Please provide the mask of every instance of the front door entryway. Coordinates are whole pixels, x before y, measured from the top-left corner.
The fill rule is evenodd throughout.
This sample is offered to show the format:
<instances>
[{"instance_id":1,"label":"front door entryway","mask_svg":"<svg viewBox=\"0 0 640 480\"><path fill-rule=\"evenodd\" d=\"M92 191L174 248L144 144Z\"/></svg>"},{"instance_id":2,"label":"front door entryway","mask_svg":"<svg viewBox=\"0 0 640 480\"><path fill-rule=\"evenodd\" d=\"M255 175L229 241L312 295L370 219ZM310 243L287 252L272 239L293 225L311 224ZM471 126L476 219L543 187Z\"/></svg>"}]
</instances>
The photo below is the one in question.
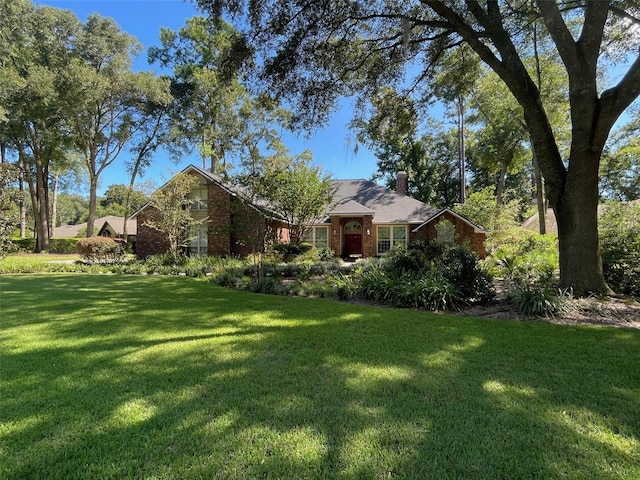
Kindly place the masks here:
<instances>
[{"instance_id":1,"label":"front door entryway","mask_svg":"<svg viewBox=\"0 0 640 480\"><path fill-rule=\"evenodd\" d=\"M348 256L362 255L362 234L345 234L345 255Z\"/></svg>"}]
</instances>

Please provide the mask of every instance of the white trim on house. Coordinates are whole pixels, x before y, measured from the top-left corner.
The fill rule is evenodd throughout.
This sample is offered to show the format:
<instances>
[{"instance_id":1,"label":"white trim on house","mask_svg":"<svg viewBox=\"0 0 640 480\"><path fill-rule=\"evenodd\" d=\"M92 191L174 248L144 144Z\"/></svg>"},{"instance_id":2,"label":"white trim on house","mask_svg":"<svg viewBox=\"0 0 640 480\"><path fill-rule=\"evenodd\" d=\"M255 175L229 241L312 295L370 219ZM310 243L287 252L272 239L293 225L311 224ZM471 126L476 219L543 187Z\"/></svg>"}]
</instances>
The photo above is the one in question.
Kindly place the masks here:
<instances>
[{"instance_id":1,"label":"white trim on house","mask_svg":"<svg viewBox=\"0 0 640 480\"><path fill-rule=\"evenodd\" d=\"M320 248L330 248L330 242L329 225L319 225L315 226L309 227L305 236L305 240L310 242L314 247L318 248L318 230L322 229L326 232L325 234L325 238L319 241L323 241L323 245L320 245Z\"/></svg>"},{"instance_id":2,"label":"white trim on house","mask_svg":"<svg viewBox=\"0 0 640 480\"><path fill-rule=\"evenodd\" d=\"M463 216L448 208L444 208L437 213L432 216L417 227L411 231L415 233L424 226L430 223L440 216L446 212L461 220L470 225L474 228L474 233L485 233L488 231L483 228L475 224Z\"/></svg>"},{"instance_id":3,"label":"white trim on house","mask_svg":"<svg viewBox=\"0 0 640 480\"><path fill-rule=\"evenodd\" d=\"M386 225L375 225L376 230L375 245L376 255L382 255L391 249L398 244L400 239L394 238L394 229L399 229L400 228L404 229L404 246L407 247L409 239L408 230L408 225L388 224ZM380 235L380 228L389 228L389 239L384 239L381 241L389 241L389 247L383 251L380 250L380 244L381 240Z\"/></svg>"}]
</instances>

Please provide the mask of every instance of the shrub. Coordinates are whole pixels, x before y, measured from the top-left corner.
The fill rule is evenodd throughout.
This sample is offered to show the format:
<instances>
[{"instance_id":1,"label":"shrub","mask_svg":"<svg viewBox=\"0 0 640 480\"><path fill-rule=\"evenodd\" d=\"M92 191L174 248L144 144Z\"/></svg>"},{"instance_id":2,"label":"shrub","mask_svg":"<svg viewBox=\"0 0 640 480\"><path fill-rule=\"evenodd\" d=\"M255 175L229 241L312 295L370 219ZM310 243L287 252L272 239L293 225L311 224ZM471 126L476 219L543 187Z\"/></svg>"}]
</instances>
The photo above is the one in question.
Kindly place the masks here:
<instances>
[{"instance_id":1,"label":"shrub","mask_svg":"<svg viewBox=\"0 0 640 480\"><path fill-rule=\"evenodd\" d=\"M77 253L77 242L81 239L75 238L57 238L55 239L50 239L50 253L67 254L72 254ZM35 238L23 238L21 239L13 239L12 242L19 250L31 252L35 249L35 245L36 241Z\"/></svg>"},{"instance_id":2,"label":"shrub","mask_svg":"<svg viewBox=\"0 0 640 480\"><path fill-rule=\"evenodd\" d=\"M600 219L599 224L600 243L602 251L603 272L606 280L610 287L618 293L636 296L640 296L640 202L630 202L628 203L613 203L607 204L606 210Z\"/></svg>"},{"instance_id":3,"label":"shrub","mask_svg":"<svg viewBox=\"0 0 640 480\"><path fill-rule=\"evenodd\" d=\"M393 305L401 307L419 308L436 311L458 309L462 302L457 288L440 275L434 272L431 272L422 278L418 279L407 277L402 278L393 288Z\"/></svg>"},{"instance_id":4,"label":"shrub","mask_svg":"<svg viewBox=\"0 0 640 480\"><path fill-rule=\"evenodd\" d=\"M363 298L377 302L391 305L402 308L418 308L437 311L457 309L465 302L458 288L436 271L424 271L418 275L405 272L402 276L397 276L388 270L375 265L363 269L354 274L353 281L355 285L351 290Z\"/></svg>"},{"instance_id":5,"label":"shrub","mask_svg":"<svg viewBox=\"0 0 640 480\"><path fill-rule=\"evenodd\" d=\"M437 275L430 275L418 281L418 296L416 304L417 307L436 311L458 309L465 302L462 300L463 296L458 288L449 281Z\"/></svg>"},{"instance_id":6,"label":"shrub","mask_svg":"<svg viewBox=\"0 0 640 480\"><path fill-rule=\"evenodd\" d=\"M452 246L416 241L406 250L392 250L386 257L386 271L388 275L399 277L407 275L416 279L440 277L446 283L455 289L458 299L466 302L485 303L496 297L491 276L480 264L477 255L465 246L456 245Z\"/></svg>"},{"instance_id":7,"label":"shrub","mask_svg":"<svg viewBox=\"0 0 640 480\"><path fill-rule=\"evenodd\" d=\"M319 260L322 262L327 262L331 261L335 259L335 255L332 249L325 247L324 247L317 249L317 251L319 256Z\"/></svg>"},{"instance_id":8,"label":"shrub","mask_svg":"<svg viewBox=\"0 0 640 480\"><path fill-rule=\"evenodd\" d=\"M125 252L124 245L120 242L108 237L96 237L98 236L78 240L76 245L77 253L86 260L91 261L105 262L108 261L117 261L123 258Z\"/></svg>"},{"instance_id":9,"label":"shrub","mask_svg":"<svg viewBox=\"0 0 640 480\"><path fill-rule=\"evenodd\" d=\"M284 243L282 244L274 244L271 248L275 251L281 253L285 255L298 255L307 252L313 248L312 244L306 243Z\"/></svg>"},{"instance_id":10,"label":"shrub","mask_svg":"<svg viewBox=\"0 0 640 480\"><path fill-rule=\"evenodd\" d=\"M61 238L57 239L50 239L50 253L68 254L72 254L77 252L77 248L76 246L79 239L75 238Z\"/></svg>"},{"instance_id":11,"label":"shrub","mask_svg":"<svg viewBox=\"0 0 640 480\"><path fill-rule=\"evenodd\" d=\"M392 280L380 266L374 265L357 271L354 275L356 284L356 293L360 296L366 299L372 300L376 302L383 302L387 301L391 293L390 288Z\"/></svg>"},{"instance_id":12,"label":"shrub","mask_svg":"<svg viewBox=\"0 0 640 480\"><path fill-rule=\"evenodd\" d=\"M337 272L326 279L326 283L333 288L333 296L341 300L350 300L356 293L356 284L353 278L345 275L341 272Z\"/></svg>"},{"instance_id":13,"label":"shrub","mask_svg":"<svg viewBox=\"0 0 640 480\"><path fill-rule=\"evenodd\" d=\"M542 284L532 284L530 285L519 285L514 287L510 294L511 299L521 312L528 315L545 316L553 316L564 313L569 309L569 301L570 297L561 291Z\"/></svg>"},{"instance_id":14,"label":"shrub","mask_svg":"<svg viewBox=\"0 0 640 480\"><path fill-rule=\"evenodd\" d=\"M270 277L266 277L253 283L251 286L251 290L256 293L273 294L277 293L278 284L274 278Z\"/></svg>"},{"instance_id":15,"label":"shrub","mask_svg":"<svg viewBox=\"0 0 640 480\"><path fill-rule=\"evenodd\" d=\"M32 252L35 250L35 246L36 242L35 238L22 238L20 239L14 239L13 238L12 243L17 246L19 250L30 252Z\"/></svg>"},{"instance_id":16,"label":"shrub","mask_svg":"<svg viewBox=\"0 0 640 480\"><path fill-rule=\"evenodd\" d=\"M521 228L510 230L510 233L502 236L502 243L493 249L493 254L486 260L485 265L489 268L494 268L499 275L510 278L520 270L535 270L557 272L559 268L559 262L557 236L549 234L541 235Z\"/></svg>"},{"instance_id":17,"label":"shrub","mask_svg":"<svg viewBox=\"0 0 640 480\"><path fill-rule=\"evenodd\" d=\"M162 253L147 257L144 262L151 271L153 271L161 267L171 266L176 264L176 259L169 253ZM184 257L178 257L185 261Z\"/></svg>"},{"instance_id":18,"label":"shrub","mask_svg":"<svg viewBox=\"0 0 640 480\"><path fill-rule=\"evenodd\" d=\"M437 268L448 282L457 289L458 296L468 302L472 302L484 304L491 300L496 296L491 276L480 264L477 255L468 248L456 246L447 248L443 251L437 262Z\"/></svg>"},{"instance_id":19,"label":"shrub","mask_svg":"<svg viewBox=\"0 0 640 480\"><path fill-rule=\"evenodd\" d=\"M218 274L212 277L211 281L221 286L226 287L239 288L242 284L242 273L235 269L224 269Z\"/></svg>"}]
</instances>

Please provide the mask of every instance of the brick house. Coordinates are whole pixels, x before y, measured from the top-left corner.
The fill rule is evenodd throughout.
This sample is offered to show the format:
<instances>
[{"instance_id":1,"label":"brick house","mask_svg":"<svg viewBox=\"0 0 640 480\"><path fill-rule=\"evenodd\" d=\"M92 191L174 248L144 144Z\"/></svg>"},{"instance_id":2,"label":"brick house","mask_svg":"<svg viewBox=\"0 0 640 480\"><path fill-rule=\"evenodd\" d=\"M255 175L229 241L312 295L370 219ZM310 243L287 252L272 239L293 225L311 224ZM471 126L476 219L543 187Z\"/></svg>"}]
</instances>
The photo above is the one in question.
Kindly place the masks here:
<instances>
[{"instance_id":1,"label":"brick house","mask_svg":"<svg viewBox=\"0 0 640 480\"><path fill-rule=\"evenodd\" d=\"M406 174L399 171L396 191L382 187L374 182L362 179L333 181L335 189L334 202L320 222L310 225L308 232L308 241L319 247L328 247L337 255L343 257L368 257L381 255L396 245L408 245L415 240L432 241L443 243L468 244L482 259L486 254L484 243L486 236L486 231L448 208L438 209L406 195Z\"/></svg>"},{"instance_id":2,"label":"brick house","mask_svg":"<svg viewBox=\"0 0 640 480\"><path fill-rule=\"evenodd\" d=\"M407 245L415 240L434 241L444 243L468 244L481 258L486 254L484 243L486 231L449 209L438 209L410 197L406 196L406 174L399 172L397 191L390 190L367 180L333 180L334 201L318 221L307 226L307 241L318 247L330 248L335 255L347 258L371 257L381 255L396 245ZM250 200L246 190L222 180L219 176L190 165L182 172L200 176L200 186L193 194L195 201L191 211L194 216L208 219L207 225L193 233L189 249L190 254L227 255L247 255L254 251L264 249L270 242L288 242L288 231L281 217L270 209L265 200ZM166 251L167 245L161 234L145 225L147 217L153 214L152 208L145 206L135 216L137 223L137 256L144 257Z\"/></svg>"},{"instance_id":3,"label":"brick house","mask_svg":"<svg viewBox=\"0 0 640 480\"><path fill-rule=\"evenodd\" d=\"M196 231L190 232L191 239L187 248L189 255L239 256L246 256L255 251L263 251L268 244L288 241L288 231L281 217L270 210L266 202L259 199L251 199L247 191L240 187L225 181L217 175L194 166L190 165L180 173L198 176L198 187L189 196L193 202L191 206L191 214L198 219L207 219L207 222L199 226ZM168 244L162 233L146 225L147 220L154 215L154 208L147 204L134 214L137 225L137 242L136 255L141 258L168 251Z\"/></svg>"}]
</instances>

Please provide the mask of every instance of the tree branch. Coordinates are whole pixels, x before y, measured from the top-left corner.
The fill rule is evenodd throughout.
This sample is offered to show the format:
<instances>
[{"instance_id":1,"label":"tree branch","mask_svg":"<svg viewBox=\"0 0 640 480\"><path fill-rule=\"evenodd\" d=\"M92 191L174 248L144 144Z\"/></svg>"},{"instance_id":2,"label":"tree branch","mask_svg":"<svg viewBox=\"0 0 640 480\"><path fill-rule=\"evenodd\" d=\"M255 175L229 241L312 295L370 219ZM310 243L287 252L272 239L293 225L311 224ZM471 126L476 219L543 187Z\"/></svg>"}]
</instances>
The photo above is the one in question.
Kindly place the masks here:
<instances>
[{"instance_id":1,"label":"tree branch","mask_svg":"<svg viewBox=\"0 0 640 480\"><path fill-rule=\"evenodd\" d=\"M602 144L606 141L606 136L624 110L632 104L640 95L640 55L639 55L619 83L614 87L603 92L600 97L601 105L601 112L596 129L600 136L605 135L604 137L594 139Z\"/></svg>"},{"instance_id":2,"label":"tree branch","mask_svg":"<svg viewBox=\"0 0 640 480\"><path fill-rule=\"evenodd\" d=\"M579 74L575 66L580 64L576 42L565 24L558 6L555 1L541 0L536 0L536 3L542 15L542 18L553 40L570 77Z\"/></svg>"},{"instance_id":3,"label":"tree branch","mask_svg":"<svg viewBox=\"0 0 640 480\"><path fill-rule=\"evenodd\" d=\"M604 30L608 14L609 1L600 0L596 1L591 0L586 3L585 16L582 32L578 42L578 47L581 51L582 55L588 66L589 70L595 72L597 67L597 63L604 34Z\"/></svg>"}]
</instances>

